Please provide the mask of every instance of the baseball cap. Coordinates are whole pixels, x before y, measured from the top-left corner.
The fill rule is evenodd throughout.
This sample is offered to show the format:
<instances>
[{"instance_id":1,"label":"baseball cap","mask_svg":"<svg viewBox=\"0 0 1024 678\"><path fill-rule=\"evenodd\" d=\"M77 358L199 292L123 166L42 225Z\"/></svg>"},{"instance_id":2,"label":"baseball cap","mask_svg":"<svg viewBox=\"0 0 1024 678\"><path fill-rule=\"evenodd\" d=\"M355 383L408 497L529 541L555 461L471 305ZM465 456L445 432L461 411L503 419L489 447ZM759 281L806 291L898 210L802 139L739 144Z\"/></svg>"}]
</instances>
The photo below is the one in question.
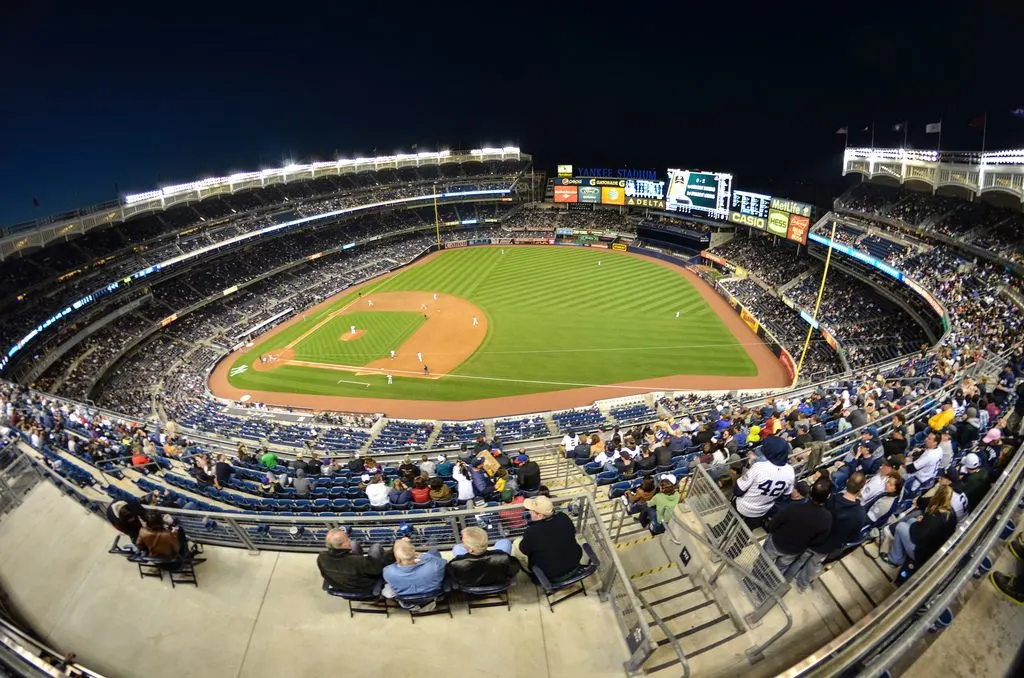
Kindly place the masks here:
<instances>
[{"instance_id":1,"label":"baseball cap","mask_svg":"<svg viewBox=\"0 0 1024 678\"><path fill-rule=\"evenodd\" d=\"M481 467L484 463L483 458L477 458L474 459L471 465L474 468Z\"/></svg>"},{"instance_id":2,"label":"baseball cap","mask_svg":"<svg viewBox=\"0 0 1024 678\"><path fill-rule=\"evenodd\" d=\"M1001 430L997 428L991 428L985 435L983 439L983 443L990 444L1001 439L1002 435Z\"/></svg>"},{"instance_id":3,"label":"baseball cap","mask_svg":"<svg viewBox=\"0 0 1024 678\"><path fill-rule=\"evenodd\" d=\"M438 463L442 463L447 460L446 459L446 455L442 454L439 454L436 458L436 462Z\"/></svg>"},{"instance_id":4,"label":"baseball cap","mask_svg":"<svg viewBox=\"0 0 1024 678\"><path fill-rule=\"evenodd\" d=\"M659 480L666 480L674 484L678 483L676 476L670 473L664 473L659 476Z\"/></svg>"},{"instance_id":5,"label":"baseball cap","mask_svg":"<svg viewBox=\"0 0 1024 678\"><path fill-rule=\"evenodd\" d=\"M524 506L527 510L532 511L545 516L550 516L553 514L554 510L553 504L549 498L541 495L536 497L527 498L524 502Z\"/></svg>"},{"instance_id":6,"label":"baseball cap","mask_svg":"<svg viewBox=\"0 0 1024 678\"><path fill-rule=\"evenodd\" d=\"M514 463L518 465L525 464L529 459L528 455L524 454L518 454L513 460Z\"/></svg>"},{"instance_id":7,"label":"baseball cap","mask_svg":"<svg viewBox=\"0 0 1024 678\"><path fill-rule=\"evenodd\" d=\"M962 462L961 470L973 470L979 468L981 465L981 461L977 454L973 453L968 453L963 457Z\"/></svg>"}]
</instances>

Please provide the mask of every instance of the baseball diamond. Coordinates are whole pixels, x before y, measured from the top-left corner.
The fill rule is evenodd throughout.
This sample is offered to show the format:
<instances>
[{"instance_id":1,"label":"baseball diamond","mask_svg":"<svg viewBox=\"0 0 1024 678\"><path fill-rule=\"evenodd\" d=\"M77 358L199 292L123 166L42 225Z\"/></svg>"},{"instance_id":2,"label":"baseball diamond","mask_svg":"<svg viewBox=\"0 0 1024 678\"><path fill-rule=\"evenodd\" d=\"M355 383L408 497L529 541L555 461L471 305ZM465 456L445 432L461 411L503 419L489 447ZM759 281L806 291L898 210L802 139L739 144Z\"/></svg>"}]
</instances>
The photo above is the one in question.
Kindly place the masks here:
<instances>
[{"instance_id":1,"label":"baseball diamond","mask_svg":"<svg viewBox=\"0 0 1024 678\"><path fill-rule=\"evenodd\" d=\"M406 268L342 292L222 360L211 376L210 387L217 396L236 399L246 394L268 404L352 411L384 411L394 416L480 417L588 404L597 399L663 390L711 388L762 388L788 385L788 374L772 353L704 282L682 267L638 255L605 249L519 246L466 248L431 254Z\"/></svg>"}]
</instances>

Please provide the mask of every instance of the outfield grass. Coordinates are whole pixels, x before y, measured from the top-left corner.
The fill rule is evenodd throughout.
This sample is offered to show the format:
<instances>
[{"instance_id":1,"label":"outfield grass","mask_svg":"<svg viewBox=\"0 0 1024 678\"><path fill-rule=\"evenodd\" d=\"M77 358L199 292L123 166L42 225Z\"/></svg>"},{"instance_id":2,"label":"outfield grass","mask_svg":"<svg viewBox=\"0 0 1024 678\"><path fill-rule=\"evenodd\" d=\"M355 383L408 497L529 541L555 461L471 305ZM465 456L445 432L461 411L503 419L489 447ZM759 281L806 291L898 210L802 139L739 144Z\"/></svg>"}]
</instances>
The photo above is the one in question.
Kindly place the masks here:
<instances>
[{"instance_id":1,"label":"outfield grass","mask_svg":"<svg viewBox=\"0 0 1024 678\"><path fill-rule=\"evenodd\" d=\"M411 268L363 290L440 292L464 298L478 305L488 317L488 334L478 350L451 375L438 380L396 377L390 387L383 376L350 376L338 371L288 365L266 372L246 371L228 378L233 386L244 389L346 396L435 400L463 400L524 394L682 374L756 376L756 367L741 345L686 278L655 263L596 249L560 247L492 248L448 250L429 263ZM417 329L423 318L418 313L362 312L335 319L296 345L297 358L324 363L362 364L381 357ZM252 363L260 354L281 348L310 329L322 317L352 301L354 292L252 348L231 367ZM370 330L366 337L350 344L337 340L353 324ZM373 384L370 388L337 382L340 377Z\"/></svg>"}]
</instances>

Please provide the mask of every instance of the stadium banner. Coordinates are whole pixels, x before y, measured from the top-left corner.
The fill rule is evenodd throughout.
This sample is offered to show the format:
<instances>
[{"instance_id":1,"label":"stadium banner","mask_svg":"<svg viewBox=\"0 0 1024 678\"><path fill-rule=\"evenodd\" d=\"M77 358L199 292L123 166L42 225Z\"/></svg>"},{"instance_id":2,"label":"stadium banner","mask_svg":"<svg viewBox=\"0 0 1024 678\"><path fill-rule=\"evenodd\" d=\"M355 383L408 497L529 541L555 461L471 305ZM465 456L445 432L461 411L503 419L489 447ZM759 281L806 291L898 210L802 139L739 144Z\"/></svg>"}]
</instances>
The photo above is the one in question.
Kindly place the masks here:
<instances>
[{"instance_id":1,"label":"stadium banner","mask_svg":"<svg viewBox=\"0 0 1024 678\"><path fill-rule=\"evenodd\" d=\"M781 350L778 356L780 361L786 369L791 381L796 378L796 368L792 358L788 352L784 350Z\"/></svg>"},{"instance_id":2,"label":"stadium banner","mask_svg":"<svg viewBox=\"0 0 1024 678\"><path fill-rule=\"evenodd\" d=\"M735 211L729 211L729 222L763 230L767 230L768 226L767 219L759 216L745 214Z\"/></svg>"},{"instance_id":3,"label":"stadium banner","mask_svg":"<svg viewBox=\"0 0 1024 678\"><path fill-rule=\"evenodd\" d=\"M175 313L162 319L160 322L161 327L165 327L175 321L178 317L177 313Z\"/></svg>"},{"instance_id":4,"label":"stadium banner","mask_svg":"<svg viewBox=\"0 0 1024 678\"><path fill-rule=\"evenodd\" d=\"M473 239L468 242L468 246L480 246L491 245L492 243L490 238L486 238L482 239Z\"/></svg>"},{"instance_id":5,"label":"stadium banner","mask_svg":"<svg viewBox=\"0 0 1024 678\"><path fill-rule=\"evenodd\" d=\"M769 209L767 229L770 233L786 238L789 227L789 214L775 209Z\"/></svg>"},{"instance_id":6,"label":"stadium banner","mask_svg":"<svg viewBox=\"0 0 1024 678\"><path fill-rule=\"evenodd\" d=\"M553 245L556 241L552 238L514 238L515 244L528 244Z\"/></svg>"},{"instance_id":7,"label":"stadium banner","mask_svg":"<svg viewBox=\"0 0 1024 678\"><path fill-rule=\"evenodd\" d=\"M598 239L603 242L614 242L615 240L615 236L612 236L602 235L598 237Z\"/></svg>"},{"instance_id":8,"label":"stadium banner","mask_svg":"<svg viewBox=\"0 0 1024 678\"><path fill-rule=\"evenodd\" d=\"M578 201L582 203L601 203L602 199L602 189L595 186L579 186L577 190L578 194Z\"/></svg>"},{"instance_id":9,"label":"stadium banner","mask_svg":"<svg viewBox=\"0 0 1024 678\"><path fill-rule=\"evenodd\" d=\"M626 207L627 206L650 208L661 210L665 209L665 200L639 197L628 197L625 202Z\"/></svg>"},{"instance_id":10,"label":"stadium banner","mask_svg":"<svg viewBox=\"0 0 1024 678\"><path fill-rule=\"evenodd\" d=\"M802 245L806 245L807 237L810 226L810 218L795 214L791 214L789 218L789 222L787 235L787 239L797 242Z\"/></svg>"},{"instance_id":11,"label":"stadium banner","mask_svg":"<svg viewBox=\"0 0 1024 678\"><path fill-rule=\"evenodd\" d=\"M811 217L812 207L811 205L783 198L772 197L770 206L771 210L783 212L790 214L794 214L809 218Z\"/></svg>"},{"instance_id":12,"label":"stadium banner","mask_svg":"<svg viewBox=\"0 0 1024 678\"><path fill-rule=\"evenodd\" d=\"M557 173L558 177L571 177L573 173L573 165L569 164L557 164Z\"/></svg>"},{"instance_id":13,"label":"stadium banner","mask_svg":"<svg viewBox=\"0 0 1024 678\"><path fill-rule=\"evenodd\" d=\"M941 317L945 316L945 311L935 298L917 282L905 276L903 278L903 282L926 301L935 313Z\"/></svg>"},{"instance_id":14,"label":"stadium banner","mask_svg":"<svg viewBox=\"0 0 1024 678\"><path fill-rule=\"evenodd\" d=\"M491 243L495 245L509 245L513 244L513 238L492 238Z\"/></svg>"},{"instance_id":15,"label":"stadium banner","mask_svg":"<svg viewBox=\"0 0 1024 678\"><path fill-rule=\"evenodd\" d=\"M734 273L735 276L741 278L746 278L749 272L744 268L740 266L735 266Z\"/></svg>"},{"instance_id":16,"label":"stadium banner","mask_svg":"<svg viewBox=\"0 0 1024 678\"><path fill-rule=\"evenodd\" d=\"M582 177L572 177L570 178L560 178L555 180L555 187L562 186L584 186L611 187L626 188L626 179L604 178Z\"/></svg>"},{"instance_id":17,"label":"stadium banner","mask_svg":"<svg viewBox=\"0 0 1024 678\"><path fill-rule=\"evenodd\" d=\"M611 247L613 250L620 251L627 251L627 245L626 245L622 243L612 243Z\"/></svg>"},{"instance_id":18,"label":"stadium banner","mask_svg":"<svg viewBox=\"0 0 1024 678\"><path fill-rule=\"evenodd\" d=\"M556 185L554 188L554 203L573 203L578 202L578 197L577 186L570 186Z\"/></svg>"},{"instance_id":19,"label":"stadium banner","mask_svg":"<svg viewBox=\"0 0 1024 678\"><path fill-rule=\"evenodd\" d=\"M700 253L701 257L721 266L730 266L728 261L722 258L710 253L709 251L705 250Z\"/></svg>"},{"instance_id":20,"label":"stadium banner","mask_svg":"<svg viewBox=\"0 0 1024 678\"><path fill-rule=\"evenodd\" d=\"M759 326L759 321L750 314L744 306L740 305L740 317L755 334L758 333Z\"/></svg>"},{"instance_id":21,"label":"stadium banner","mask_svg":"<svg viewBox=\"0 0 1024 678\"><path fill-rule=\"evenodd\" d=\"M622 188L611 186L603 186L601 189L601 204L620 205L625 205L625 194Z\"/></svg>"},{"instance_id":22,"label":"stadium banner","mask_svg":"<svg viewBox=\"0 0 1024 678\"><path fill-rule=\"evenodd\" d=\"M445 249L453 249L457 248L466 247L468 243L464 239L459 241L453 241L445 243L444 246Z\"/></svg>"},{"instance_id":23,"label":"stadium banner","mask_svg":"<svg viewBox=\"0 0 1024 678\"><path fill-rule=\"evenodd\" d=\"M572 228L560 227L556 227L555 232L556 236L570 236L574 234L574 230Z\"/></svg>"},{"instance_id":24,"label":"stadium banner","mask_svg":"<svg viewBox=\"0 0 1024 678\"><path fill-rule=\"evenodd\" d=\"M826 343L835 351L838 352L839 350L837 343L835 339L831 334L823 328L819 328L819 330Z\"/></svg>"}]
</instances>

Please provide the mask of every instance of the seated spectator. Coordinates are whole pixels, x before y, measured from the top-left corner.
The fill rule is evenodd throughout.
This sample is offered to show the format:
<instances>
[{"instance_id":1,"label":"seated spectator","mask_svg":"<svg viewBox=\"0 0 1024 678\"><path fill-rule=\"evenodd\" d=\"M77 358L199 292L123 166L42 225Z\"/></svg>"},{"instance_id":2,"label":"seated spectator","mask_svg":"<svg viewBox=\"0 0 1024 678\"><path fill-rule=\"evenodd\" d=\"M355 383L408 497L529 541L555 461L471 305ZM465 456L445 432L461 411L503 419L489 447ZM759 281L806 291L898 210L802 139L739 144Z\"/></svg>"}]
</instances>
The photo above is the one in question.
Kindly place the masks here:
<instances>
[{"instance_id":1,"label":"seated spectator","mask_svg":"<svg viewBox=\"0 0 1024 678\"><path fill-rule=\"evenodd\" d=\"M446 567L457 587L481 587L502 585L511 581L521 569L519 561L512 556L512 542L508 539L500 539L495 542L493 549L488 549L488 536L486 531L478 527L467 527L462 530L461 537L462 541L452 549L453 558Z\"/></svg>"},{"instance_id":2,"label":"seated spectator","mask_svg":"<svg viewBox=\"0 0 1024 678\"><path fill-rule=\"evenodd\" d=\"M969 510L973 510L978 507L989 490L992 483L987 469L982 467L980 459L976 453L969 453L964 456L960 470L963 475L963 490L967 497Z\"/></svg>"},{"instance_id":3,"label":"seated spectator","mask_svg":"<svg viewBox=\"0 0 1024 678\"><path fill-rule=\"evenodd\" d=\"M623 450L615 461L614 464L615 469L622 475L627 477L635 475L637 470L633 457L628 452L628 450Z\"/></svg>"},{"instance_id":4,"label":"seated spectator","mask_svg":"<svg viewBox=\"0 0 1024 678\"><path fill-rule=\"evenodd\" d=\"M364 460L360 453L356 453L347 465L348 470L352 473L361 475L366 472L366 469Z\"/></svg>"},{"instance_id":5,"label":"seated spectator","mask_svg":"<svg viewBox=\"0 0 1024 678\"><path fill-rule=\"evenodd\" d=\"M177 533L177 528L168 527L164 521L164 517L158 513L146 513L143 519L143 525L139 531L136 543L139 548L144 549L151 558L170 558L179 554L181 547L180 539Z\"/></svg>"},{"instance_id":6,"label":"seated spectator","mask_svg":"<svg viewBox=\"0 0 1024 678\"><path fill-rule=\"evenodd\" d=\"M318 555L317 563L322 577L332 587L346 593L371 594L381 579L384 568L395 561L392 550L385 551L381 544L372 544L368 555L363 555L358 541L351 541L345 528L334 528L327 533L325 541L326 550Z\"/></svg>"},{"instance_id":7,"label":"seated spectator","mask_svg":"<svg viewBox=\"0 0 1024 678\"><path fill-rule=\"evenodd\" d=\"M819 544L809 550L808 555L803 561L796 575L796 583L799 591L806 591L821 572L823 562L830 556L837 557L843 550L846 544L856 541L860 536L866 522L866 512L856 497L866 483L863 473L857 472L850 476L845 489L841 494L832 494L827 500L825 506L833 518L828 536Z\"/></svg>"},{"instance_id":8,"label":"seated spectator","mask_svg":"<svg viewBox=\"0 0 1024 678\"><path fill-rule=\"evenodd\" d=\"M392 483L388 495L389 502L393 505L404 505L409 504L412 500L412 495L407 485L400 479L395 479Z\"/></svg>"},{"instance_id":9,"label":"seated spectator","mask_svg":"<svg viewBox=\"0 0 1024 678\"><path fill-rule=\"evenodd\" d=\"M267 473L263 481L260 486L260 493L267 495L273 495L281 491L282 488L276 476L272 473Z\"/></svg>"},{"instance_id":10,"label":"seated spectator","mask_svg":"<svg viewBox=\"0 0 1024 678\"><path fill-rule=\"evenodd\" d=\"M295 493L298 498L306 498L310 496L313 488L313 482L306 477L306 473L304 469L300 468L295 471L295 477L292 482L292 486L295 490Z\"/></svg>"},{"instance_id":11,"label":"seated spectator","mask_svg":"<svg viewBox=\"0 0 1024 678\"><path fill-rule=\"evenodd\" d=\"M929 500L923 514L912 520L905 520L896 524L889 553L881 552L881 560L895 567L900 567L908 562L913 562L916 568L922 566L952 535L956 527L956 519L951 506L952 492L949 486L939 486Z\"/></svg>"},{"instance_id":12,"label":"seated spectator","mask_svg":"<svg viewBox=\"0 0 1024 678\"><path fill-rule=\"evenodd\" d=\"M424 596L442 590L446 569L446 561L434 550L420 554L407 536L396 541L393 550L395 562L386 566L383 571L385 585L382 594L388 598L411 598Z\"/></svg>"},{"instance_id":13,"label":"seated spectator","mask_svg":"<svg viewBox=\"0 0 1024 678\"><path fill-rule=\"evenodd\" d=\"M457 498L459 502L470 501L474 498L474 491L472 477L469 466L460 459L453 468L453 477L457 483Z\"/></svg>"},{"instance_id":14,"label":"seated spectator","mask_svg":"<svg viewBox=\"0 0 1024 678\"><path fill-rule=\"evenodd\" d=\"M533 567L540 567L547 577L553 581L565 578L578 568L582 557L582 550L576 539L576 531L572 519L564 513L556 513L553 504L548 497L542 495L526 499L523 503L531 518L531 522L524 532L519 549L528 560L528 574L532 575Z\"/></svg>"},{"instance_id":15,"label":"seated spectator","mask_svg":"<svg viewBox=\"0 0 1024 678\"><path fill-rule=\"evenodd\" d=\"M940 432L953 422L955 416L955 412L951 399L945 399L938 412L928 419L928 426L935 432Z\"/></svg>"},{"instance_id":16,"label":"seated spectator","mask_svg":"<svg viewBox=\"0 0 1024 678\"><path fill-rule=\"evenodd\" d=\"M734 506L751 529L759 527L764 517L772 508L779 497L790 494L795 480L794 468L788 463L790 445L776 436L768 435L760 449L764 459L753 462L734 487Z\"/></svg>"},{"instance_id":17,"label":"seated spectator","mask_svg":"<svg viewBox=\"0 0 1024 678\"><path fill-rule=\"evenodd\" d=\"M447 478L453 476L453 465L444 454L441 454L436 457L435 470L438 476Z\"/></svg>"},{"instance_id":18,"label":"seated spectator","mask_svg":"<svg viewBox=\"0 0 1024 678\"><path fill-rule=\"evenodd\" d=\"M766 525L770 535L763 545L767 555L774 559L776 566L788 582L795 578L802 565L802 558L807 551L823 546L830 533L833 519L832 514L824 507L831 495L831 485L825 478L819 478L811 487L809 491L810 501L798 503L794 502L787 505L768 521Z\"/></svg>"},{"instance_id":19,"label":"seated spectator","mask_svg":"<svg viewBox=\"0 0 1024 678\"><path fill-rule=\"evenodd\" d=\"M363 459L364 473L372 476L385 473L382 466L372 458L367 457Z\"/></svg>"},{"instance_id":20,"label":"seated spectator","mask_svg":"<svg viewBox=\"0 0 1024 678\"><path fill-rule=\"evenodd\" d=\"M429 480L431 478L437 475L436 466L435 462L429 459L427 454L423 454L421 457L420 465L420 475Z\"/></svg>"},{"instance_id":21,"label":"seated spectator","mask_svg":"<svg viewBox=\"0 0 1024 678\"><path fill-rule=\"evenodd\" d=\"M471 469L471 481L473 492L475 497L485 498L494 493L495 487L494 483L486 471L483 459L478 458L473 461Z\"/></svg>"},{"instance_id":22,"label":"seated spectator","mask_svg":"<svg viewBox=\"0 0 1024 678\"><path fill-rule=\"evenodd\" d=\"M650 501L658 490L653 476L649 476L644 478L640 485L636 488L625 492L622 497L627 513L633 514L646 512Z\"/></svg>"},{"instance_id":23,"label":"seated spectator","mask_svg":"<svg viewBox=\"0 0 1024 678\"><path fill-rule=\"evenodd\" d=\"M149 473L153 473L157 471L158 467L150 457L146 456L140 448L134 447L131 459L131 463L134 468Z\"/></svg>"},{"instance_id":24,"label":"seated spectator","mask_svg":"<svg viewBox=\"0 0 1024 678\"><path fill-rule=\"evenodd\" d=\"M588 460L592 457L591 450L591 441L584 436L580 436L578 444L571 450L571 453L567 452L574 460Z\"/></svg>"},{"instance_id":25,"label":"seated spectator","mask_svg":"<svg viewBox=\"0 0 1024 678\"><path fill-rule=\"evenodd\" d=\"M217 489L222 489L222 486L228 484L234 471L234 469L228 461L226 454L219 454L214 469L214 484Z\"/></svg>"},{"instance_id":26,"label":"seated spectator","mask_svg":"<svg viewBox=\"0 0 1024 678\"><path fill-rule=\"evenodd\" d=\"M201 454L193 458L192 474L200 487L207 487L213 485L214 477L211 472L207 457Z\"/></svg>"},{"instance_id":27,"label":"seated spectator","mask_svg":"<svg viewBox=\"0 0 1024 678\"><path fill-rule=\"evenodd\" d=\"M964 492L963 484L958 473L954 470L946 469L941 472L938 478L938 483L949 488L951 492L951 505L954 515L958 522L966 516L969 506L969 501L967 496Z\"/></svg>"},{"instance_id":28,"label":"seated spectator","mask_svg":"<svg viewBox=\"0 0 1024 678\"><path fill-rule=\"evenodd\" d=\"M429 496L430 500L439 502L444 501L449 501L452 497L452 493L451 488L446 485L439 477L435 477L430 482L430 487Z\"/></svg>"},{"instance_id":29,"label":"seated spectator","mask_svg":"<svg viewBox=\"0 0 1024 678\"><path fill-rule=\"evenodd\" d=\"M652 453L649 446L643 444L640 456L635 461L636 470L641 472L654 470L657 466L657 459Z\"/></svg>"},{"instance_id":30,"label":"seated spectator","mask_svg":"<svg viewBox=\"0 0 1024 678\"><path fill-rule=\"evenodd\" d=\"M898 501L903 489L904 482L898 471L892 470L885 474L879 473L884 479L884 492L875 498L867 509L867 518L869 523L875 523L890 513L894 504ZM873 530L872 535L877 536Z\"/></svg>"},{"instance_id":31,"label":"seated spectator","mask_svg":"<svg viewBox=\"0 0 1024 678\"><path fill-rule=\"evenodd\" d=\"M409 491L411 496L411 501L418 503L425 503L431 501L430 490L425 477L419 475L414 478L412 486Z\"/></svg>"},{"instance_id":32,"label":"seated spectator","mask_svg":"<svg viewBox=\"0 0 1024 678\"><path fill-rule=\"evenodd\" d=\"M525 450L521 449L519 453L513 460L513 465L515 469L517 484L520 491L529 492L533 492L540 488L541 482L541 474L539 465L525 454Z\"/></svg>"},{"instance_id":33,"label":"seated spectator","mask_svg":"<svg viewBox=\"0 0 1024 678\"><path fill-rule=\"evenodd\" d=\"M929 432L925 437L923 448L915 448L907 458L906 471L906 479L909 484L913 480L910 490L916 492L922 487L930 485L937 475L939 470L942 458L942 452L938 445L938 435L934 432Z\"/></svg>"},{"instance_id":34,"label":"seated spectator","mask_svg":"<svg viewBox=\"0 0 1024 678\"><path fill-rule=\"evenodd\" d=\"M322 474L323 464L317 452L311 450L310 455L310 459L306 462L307 466L306 471L307 475L315 478Z\"/></svg>"},{"instance_id":35,"label":"seated spectator","mask_svg":"<svg viewBox=\"0 0 1024 678\"><path fill-rule=\"evenodd\" d=\"M878 498L884 494L887 481L887 478L900 468L899 457L895 457L883 461L877 474L868 478L858 497L862 505L867 509Z\"/></svg>"},{"instance_id":36,"label":"seated spectator","mask_svg":"<svg viewBox=\"0 0 1024 678\"><path fill-rule=\"evenodd\" d=\"M648 501L648 507L646 513L640 516L646 516L650 531L654 534L660 534L664 532L673 512L680 501L680 496L677 490L675 477L670 474L665 474L660 479L657 493Z\"/></svg>"},{"instance_id":37,"label":"seated spectator","mask_svg":"<svg viewBox=\"0 0 1024 678\"><path fill-rule=\"evenodd\" d=\"M272 470L278 466L278 458L276 454L270 450L266 450L260 459L260 463L267 469Z\"/></svg>"},{"instance_id":38,"label":"seated spectator","mask_svg":"<svg viewBox=\"0 0 1024 678\"><path fill-rule=\"evenodd\" d=\"M381 475L377 475L371 476L365 473L359 486L366 494L372 507L380 508L386 506L389 502L389 490Z\"/></svg>"},{"instance_id":39,"label":"seated spectator","mask_svg":"<svg viewBox=\"0 0 1024 678\"><path fill-rule=\"evenodd\" d=\"M135 499L127 501L120 500L112 502L108 507L106 514L108 521L119 531L128 536L132 543L136 543L142 526L143 509Z\"/></svg>"},{"instance_id":40,"label":"seated spectator","mask_svg":"<svg viewBox=\"0 0 1024 678\"><path fill-rule=\"evenodd\" d=\"M408 476L411 478L416 477L420 472L419 467L413 463L410 456L405 456L398 468L399 474L403 476Z\"/></svg>"},{"instance_id":41,"label":"seated spectator","mask_svg":"<svg viewBox=\"0 0 1024 678\"><path fill-rule=\"evenodd\" d=\"M296 454L296 458L288 463L288 467L295 470L301 470L304 472L308 472L308 465L305 459L305 455L301 452Z\"/></svg>"}]
</instances>

